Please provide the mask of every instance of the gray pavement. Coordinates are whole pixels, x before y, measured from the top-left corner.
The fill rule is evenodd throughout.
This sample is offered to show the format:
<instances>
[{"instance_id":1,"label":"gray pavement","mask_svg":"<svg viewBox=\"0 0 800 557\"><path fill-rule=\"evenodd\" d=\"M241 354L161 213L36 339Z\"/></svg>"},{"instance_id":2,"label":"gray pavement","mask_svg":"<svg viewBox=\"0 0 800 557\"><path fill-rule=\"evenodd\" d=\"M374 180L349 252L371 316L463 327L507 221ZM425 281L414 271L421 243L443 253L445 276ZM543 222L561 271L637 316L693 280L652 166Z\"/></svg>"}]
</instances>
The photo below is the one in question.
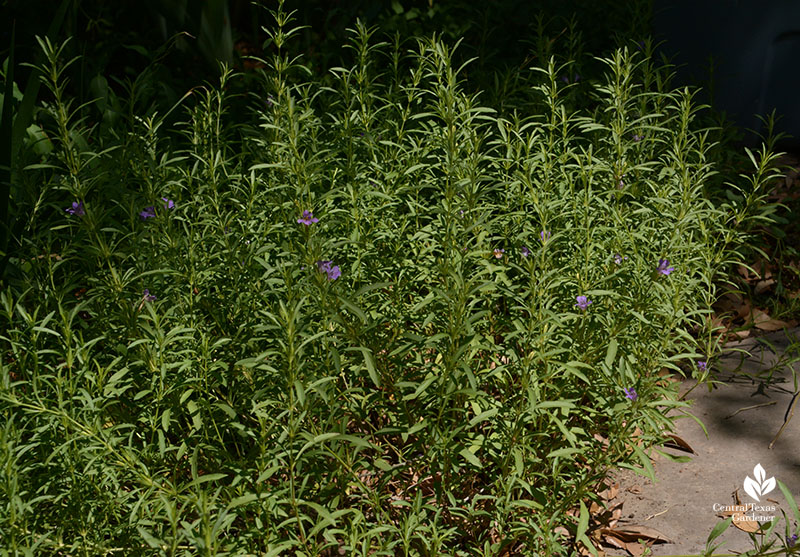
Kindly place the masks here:
<instances>
[{"instance_id":1,"label":"gray pavement","mask_svg":"<svg viewBox=\"0 0 800 557\"><path fill-rule=\"evenodd\" d=\"M722 521L713 506L734 505L733 493L737 491L741 503L776 508L773 512L761 511L761 516L772 515L782 518L777 532L783 536L784 528L781 511L785 511L794 532L798 527L781 491L776 487L767 493L761 492L758 502L745 491L745 479L762 480L759 487L769 490L769 479L774 478L784 483L800 504L800 399L796 404L794 414L771 450L770 444L784 423L784 416L795 392L800 385L795 383L795 372L800 382L800 327L726 345L726 353L717 363L714 372L719 383L711 392L702 384L690 392L686 399L693 401L689 411L706 425L708 437L692 418L678 419L675 432L695 450L695 455L664 448L668 454L691 456L690 462L675 462L654 453L655 483L628 470L617 471L613 478L620 483L620 489L612 504L622 501L622 519L617 526L638 525L656 529L673 543L653 545L652 556L699 555L704 550L708 536L716 524ZM730 554L754 549L747 532L731 526L716 542L726 542L714 554ZM629 555L624 550L609 549L606 555ZM757 479L755 468L759 463L766 474ZM684 380L681 393L687 391L694 383Z\"/></svg>"}]
</instances>

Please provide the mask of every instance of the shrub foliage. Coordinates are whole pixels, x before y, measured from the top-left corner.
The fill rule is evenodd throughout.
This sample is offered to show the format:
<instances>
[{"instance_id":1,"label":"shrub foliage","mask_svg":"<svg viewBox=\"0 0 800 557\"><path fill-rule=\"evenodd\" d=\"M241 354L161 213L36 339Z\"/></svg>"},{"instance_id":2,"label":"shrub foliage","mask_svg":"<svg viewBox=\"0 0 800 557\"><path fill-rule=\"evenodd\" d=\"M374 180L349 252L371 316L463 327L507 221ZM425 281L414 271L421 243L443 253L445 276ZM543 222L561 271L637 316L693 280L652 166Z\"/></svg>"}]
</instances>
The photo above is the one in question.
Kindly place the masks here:
<instances>
[{"instance_id":1,"label":"shrub foliage","mask_svg":"<svg viewBox=\"0 0 800 557\"><path fill-rule=\"evenodd\" d=\"M754 168L732 184L715 187L715 131L698 129L692 91L669 89L669 69L654 65L647 51L623 48L604 60L604 79L581 78L569 64L519 72L502 104L491 107L461 88L462 67L452 66L452 47L433 37L409 49L397 39L381 42L361 24L352 30L352 63L316 77L289 53L290 17L277 11L270 55L246 96L233 85L243 77L224 68L218 85L193 90L175 110L185 121L166 127L166 115L137 112L135 90L113 117L64 96L62 46L41 41L47 60L40 72L52 98L39 112L40 133L30 140L13 198L27 222L2 295L0 341L0 537L8 554L155 555L419 555L568 554L585 541L592 491L612 465L650 469L645 451L671 426L665 410L681 407L670 374L696 374L716 350L707 317L720 275L738 256L750 225L766 216L762 188L773 174L771 152L749 154Z\"/></svg>"}]
</instances>

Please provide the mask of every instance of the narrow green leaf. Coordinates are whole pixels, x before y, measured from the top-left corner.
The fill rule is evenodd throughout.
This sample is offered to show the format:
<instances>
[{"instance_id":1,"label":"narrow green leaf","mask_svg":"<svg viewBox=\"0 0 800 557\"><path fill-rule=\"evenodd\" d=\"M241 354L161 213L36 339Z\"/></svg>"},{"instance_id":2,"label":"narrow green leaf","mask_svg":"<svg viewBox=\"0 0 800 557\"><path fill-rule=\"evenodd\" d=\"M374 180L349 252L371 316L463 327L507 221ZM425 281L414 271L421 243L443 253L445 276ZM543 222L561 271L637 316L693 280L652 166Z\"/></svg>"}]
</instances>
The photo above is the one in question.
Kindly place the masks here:
<instances>
[{"instance_id":1,"label":"narrow green leaf","mask_svg":"<svg viewBox=\"0 0 800 557\"><path fill-rule=\"evenodd\" d=\"M574 454L578 454L582 452L581 449L569 447L563 448L552 451L547 455L547 458L552 458L565 457L570 456Z\"/></svg>"},{"instance_id":2,"label":"narrow green leaf","mask_svg":"<svg viewBox=\"0 0 800 557\"><path fill-rule=\"evenodd\" d=\"M712 530L707 539L707 547L726 530L731 524L734 516L731 516L726 519L717 523Z\"/></svg>"},{"instance_id":3,"label":"narrow green leaf","mask_svg":"<svg viewBox=\"0 0 800 557\"><path fill-rule=\"evenodd\" d=\"M791 508L797 522L800 523L800 509L798 509L797 503L792 494L785 484L779 480L777 480L778 486L786 499L787 502Z\"/></svg>"},{"instance_id":4,"label":"narrow green leaf","mask_svg":"<svg viewBox=\"0 0 800 557\"><path fill-rule=\"evenodd\" d=\"M580 501L580 510L578 526L577 525L576 539L582 543L594 555L598 555L597 551L594 545L586 535L588 529L589 517L588 511L583 501Z\"/></svg>"},{"instance_id":5,"label":"narrow green leaf","mask_svg":"<svg viewBox=\"0 0 800 557\"><path fill-rule=\"evenodd\" d=\"M458 453L463 457L469 462L476 467L481 468L482 464L476 455L466 448L464 448Z\"/></svg>"},{"instance_id":6,"label":"narrow green leaf","mask_svg":"<svg viewBox=\"0 0 800 557\"><path fill-rule=\"evenodd\" d=\"M611 370L613 364L617 354L618 346L616 339L611 339L608 346L607 353L605 359L605 365L608 370Z\"/></svg>"},{"instance_id":7,"label":"narrow green leaf","mask_svg":"<svg viewBox=\"0 0 800 557\"><path fill-rule=\"evenodd\" d=\"M469 423L469 427L473 427L477 424L487 420L490 418L495 416L498 412L498 408L492 408L482 412L471 419Z\"/></svg>"},{"instance_id":8,"label":"narrow green leaf","mask_svg":"<svg viewBox=\"0 0 800 557\"><path fill-rule=\"evenodd\" d=\"M363 354L366 367L371 380L376 387L380 387L381 386L379 377L376 368L373 353L367 348L362 346L360 347L355 347L347 348L346 351L359 351Z\"/></svg>"}]
</instances>

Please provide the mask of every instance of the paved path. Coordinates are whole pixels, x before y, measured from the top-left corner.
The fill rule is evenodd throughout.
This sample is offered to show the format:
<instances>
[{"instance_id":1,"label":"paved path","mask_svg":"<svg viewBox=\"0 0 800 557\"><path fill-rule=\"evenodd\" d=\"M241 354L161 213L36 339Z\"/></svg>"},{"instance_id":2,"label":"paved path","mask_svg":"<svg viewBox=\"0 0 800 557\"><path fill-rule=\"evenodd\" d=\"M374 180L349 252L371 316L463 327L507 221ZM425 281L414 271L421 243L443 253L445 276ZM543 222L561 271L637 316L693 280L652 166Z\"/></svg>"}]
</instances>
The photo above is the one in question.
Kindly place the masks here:
<instances>
[{"instance_id":1,"label":"paved path","mask_svg":"<svg viewBox=\"0 0 800 557\"><path fill-rule=\"evenodd\" d=\"M800 386L800 362L792 362L792 356L800 361L800 327L785 333L781 332L728 345L726 354L717 364L717 379L724 382L711 392L704 386L698 386L686 397L694 402L690 411L704 423L708 431L708 439L694 419L686 418L677 421L676 433L696 451L690 462L677 463L660 456L655 456L656 483L629 471L618 472L615 477L621 484L615 502L623 501L621 526L635 524L657 529L674 543L653 545L653 556L700 554L713 527L721 520L712 506L733 504L733 492L737 490L742 504L749 503L778 507L772 514L782 518L781 509L786 513L792 527L796 527L792 512L778 488L761 496L759 504L744 491L746 477L754 478L754 467L760 464L766 472L765 479L772 477L783 482L800 504L800 400L796 403L794 415L771 450L767 447L780 429L793 394ZM742 552L754 547L747 533L732 526L717 541L726 544L714 553ZM731 417L738 409L775 401L770 405L741 411ZM624 551L608 550L607 555L627 555ZM670 454L683 455L687 453L666 449ZM693 384L685 381L682 393ZM784 525L782 520L778 531L782 536ZM792 367L798 376L796 385Z\"/></svg>"}]
</instances>

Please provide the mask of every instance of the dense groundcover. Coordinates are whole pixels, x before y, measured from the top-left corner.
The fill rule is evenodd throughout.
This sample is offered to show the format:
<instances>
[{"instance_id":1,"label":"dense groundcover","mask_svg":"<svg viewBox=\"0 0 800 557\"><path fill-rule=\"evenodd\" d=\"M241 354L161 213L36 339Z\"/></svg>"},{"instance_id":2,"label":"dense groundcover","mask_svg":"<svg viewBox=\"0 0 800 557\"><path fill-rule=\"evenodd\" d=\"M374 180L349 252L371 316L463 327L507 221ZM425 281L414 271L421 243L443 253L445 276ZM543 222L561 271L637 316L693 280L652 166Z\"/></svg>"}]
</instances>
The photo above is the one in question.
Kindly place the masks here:
<instances>
[{"instance_id":1,"label":"dense groundcover","mask_svg":"<svg viewBox=\"0 0 800 557\"><path fill-rule=\"evenodd\" d=\"M588 82L568 64L519 70L505 104L489 105L460 86L464 68L452 65L453 44L433 37L401 45L358 26L351 33L352 64L313 73L286 51L292 23L277 12L270 50L248 95L230 93L241 76L224 68L219 83L193 90L170 114L129 115L95 124L65 92L63 46L44 41L43 75L50 94L27 141L39 158L19 171L15 202L28 214L0 299L0 539L10 555L568 555L589 542L585 533L594 489L612 465L650 467L645 451L670 426L664 411L679 406L670 374L702 374L715 344L706 320L720 274L737 259L751 224L764 217L763 192L775 156L766 150L750 154L751 167L727 183L714 179L716 132L698 127L693 91L668 89L668 70L652 63L648 46L620 49L604 60L605 78Z\"/></svg>"}]
</instances>

